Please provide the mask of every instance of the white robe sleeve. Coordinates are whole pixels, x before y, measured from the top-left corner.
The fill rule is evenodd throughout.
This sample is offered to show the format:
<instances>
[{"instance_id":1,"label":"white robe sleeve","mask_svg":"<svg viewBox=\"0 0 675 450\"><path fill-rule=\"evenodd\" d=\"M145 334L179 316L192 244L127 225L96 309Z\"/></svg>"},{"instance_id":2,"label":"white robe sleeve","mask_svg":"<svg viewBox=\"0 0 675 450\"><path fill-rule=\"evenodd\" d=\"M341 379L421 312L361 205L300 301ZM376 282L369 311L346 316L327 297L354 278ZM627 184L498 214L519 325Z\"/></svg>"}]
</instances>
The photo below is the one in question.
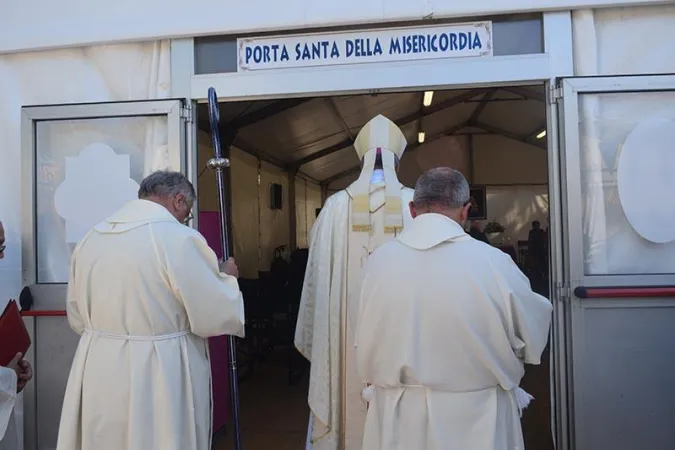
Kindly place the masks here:
<instances>
[{"instance_id":1,"label":"white robe sleeve","mask_svg":"<svg viewBox=\"0 0 675 450\"><path fill-rule=\"evenodd\" d=\"M349 215L349 196L344 190L329 197L311 231L309 253L295 333L294 343L296 348L310 363L310 379L308 393L308 403L313 417L311 438L315 441L326 438L337 423L338 387L336 377L339 362L337 356L340 343L340 307L345 290L346 258Z\"/></svg>"},{"instance_id":2,"label":"white robe sleeve","mask_svg":"<svg viewBox=\"0 0 675 450\"><path fill-rule=\"evenodd\" d=\"M85 328L85 322L79 308L77 294L78 290L75 284L75 270L77 262L77 248L76 248L71 258L70 271L67 292L66 306L67 318L71 329L81 336Z\"/></svg>"},{"instance_id":3,"label":"white robe sleeve","mask_svg":"<svg viewBox=\"0 0 675 450\"><path fill-rule=\"evenodd\" d=\"M244 307L242 295L236 278L220 272L216 255L202 236L196 233L185 236L181 236L177 242L167 243L166 264L168 278L174 293L184 305L191 327L191 332L203 338L224 335L244 336Z\"/></svg>"},{"instance_id":4,"label":"white robe sleeve","mask_svg":"<svg viewBox=\"0 0 675 450\"><path fill-rule=\"evenodd\" d=\"M503 254L498 260L497 275L500 279L502 287L508 295L507 312L511 322L511 344L517 356L526 364L539 365L541 359L541 355L548 341L551 320L552 304L548 299L532 291L529 281L509 255Z\"/></svg>"},{"instance_id":5,"label":"white robe sleeve","mask_svg":"<svg viewBox=\"0 0 675 450\"><path fill-rule=\"evenodd\" d=\"M17 394L17 377L15 371L9 368L0 366L0 441L4 438L10 421L12 417L13 410L16 402Z\"/></svg>"},{"instance_id":6,"label":"white robe sleeve","mask_svg":"<svg viewBox=\"0 0 675 450\"><path fill-rule=\"evenodd\" d=\"M309 245L309 252L295 332L294 343L297 349L307 360L312 361L312 352L317 314L325 314L325 324L328 324L329 303L331 284L331 266L333 245L332 241L333 203L332 196L323 208L312 227L308 241Z\"/></svg>"}]
</instances>

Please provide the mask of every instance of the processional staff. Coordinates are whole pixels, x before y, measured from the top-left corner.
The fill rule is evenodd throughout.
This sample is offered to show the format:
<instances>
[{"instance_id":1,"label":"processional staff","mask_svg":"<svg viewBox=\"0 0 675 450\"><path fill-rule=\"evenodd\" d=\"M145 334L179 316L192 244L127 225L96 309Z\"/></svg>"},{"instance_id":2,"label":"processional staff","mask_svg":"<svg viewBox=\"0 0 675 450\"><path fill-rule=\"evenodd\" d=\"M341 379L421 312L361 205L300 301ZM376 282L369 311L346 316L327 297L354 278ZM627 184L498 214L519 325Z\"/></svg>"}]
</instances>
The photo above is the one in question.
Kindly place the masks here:
<instances>
[{"instance_id":1,"label":"processional staff","mask_svg":"<svg viewBox=\"0 0 675 450\"><path fill-rule=\"evenodd\" d=\"M230 160L222 156L219 128L219 106L216 91L211 86L208 91L208 101L210 125L214 155L207 163L207 167L215 172L217 184L219 209L220 213L220 233L223 261L227 260L229 256L229 244L227 226L227 214L223 171L230 166ZM231 405L235 445L235 450L241 450L240 422L239 417L239 397L238 376L236 356L236 344L235 337L230 335L228 339Z\"/></svg>"}]
</instances>

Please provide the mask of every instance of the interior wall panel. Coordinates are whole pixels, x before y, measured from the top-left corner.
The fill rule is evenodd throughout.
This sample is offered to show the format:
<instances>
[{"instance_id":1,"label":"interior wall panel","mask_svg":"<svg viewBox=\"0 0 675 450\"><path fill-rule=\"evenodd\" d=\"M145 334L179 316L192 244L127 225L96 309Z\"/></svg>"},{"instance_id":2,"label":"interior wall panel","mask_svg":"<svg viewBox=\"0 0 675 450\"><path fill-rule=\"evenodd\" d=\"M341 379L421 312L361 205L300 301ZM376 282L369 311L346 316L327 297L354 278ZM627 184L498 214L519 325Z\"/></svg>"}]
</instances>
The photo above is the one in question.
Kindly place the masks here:
<instances>
[{"instance_id":1,"label":"interior wall panel","mask_svg":"<svg viewBox=\"0 0 675 450\"><path fill-rule=\"evenodd\" d=\"M237 149L233 148L230 155L231 163L230 173L232 178L231 188L232 200L232 236L234 247L234 255L237 261L241 278L257 278L259 269L259 243L260 227L258 203L258 159Z\"/></svg>"},{"instance_id":2,"label":"interior wall panel","mask_svg":"<svg viewBox=\"0 0 675 450\"><path fill-rule=\"evenodd\" d=\"M290 238L289 231L289 210L288 203L289 199L288 190L288 176L286 172L270 164L262 162L260 174L260 186L258 199L260 206L260 211L259 230L260 238L259 242L260 256L259 271L269 271L271 261L274 257L274 249L281 245L289 245ZM279 210L270 208L270 186L274 183L282 185L282 209Z\"/></svg>"},{"instance_id":3,"label":"interior wall panel","mask_svg":"<svg viewBox=\"0 0 675 450\"><path fill-rule=\"evenodd\" d=\"M295 181L296 185L295 192L296 212L296 241L298 248L305 248L307 245L307 210L306 206L307 200L307 181L297 176Z\"/></svg>"},{"instance_id":4,"label":"interior wall panel","mask_svg":"<svg viewBox=\"0 0 675 450\"><path fill-rule=\"evenodd\" d=\"M474 143L473 162L475 178L474 184L497 185L502 184L511 185L546 184L548 175L546 150L497 135L474 135Z\"/></svg>"}]
</instances>

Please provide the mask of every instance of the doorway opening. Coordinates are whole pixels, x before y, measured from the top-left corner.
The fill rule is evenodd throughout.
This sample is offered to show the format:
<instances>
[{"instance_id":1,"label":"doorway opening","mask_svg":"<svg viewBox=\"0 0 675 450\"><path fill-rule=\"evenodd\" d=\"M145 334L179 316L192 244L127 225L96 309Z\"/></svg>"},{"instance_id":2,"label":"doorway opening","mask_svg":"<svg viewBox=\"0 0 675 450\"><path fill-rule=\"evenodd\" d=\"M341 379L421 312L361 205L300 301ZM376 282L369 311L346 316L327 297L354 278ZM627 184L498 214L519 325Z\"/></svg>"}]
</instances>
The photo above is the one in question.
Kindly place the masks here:
<instances>
[{"instance_id":1,"label":"doorway opening","mask_svg":"<svg viewBox=\"0 0 675 450\"><path fill-rule=\"evenodd\" d=\"M470 183L475 204L467 230L511 255L539 293L549 297L548 235L549 203L546 103L545 87L541 85L349 95L253 101L223 102L220 106L221 140L230 150L231 167L228 173L232 249L240 270L240 282L246 305L247 337L238 344L242 439L249 450L304 448L309 411L307 405L308 365L292 345L305 268L310 230L326 198L356 180L361 166L352 144L361 127L379 113L397 123L409 141L400 166L399 181L411 188L422 172L436 166L449 166L461 171ZM552 450L549 355L547 347L540 366L528 366L521 386L536 398L522 418L526 449ZM206 105L198 105L199 228L213 247L218 247L218 207L214 175L205 166L212 155ZM229 409L225 339L211 342L214 368L214 428L221 430L214 441L215 450L234 448L228 431Z\"/></svg>"}]
</instances>

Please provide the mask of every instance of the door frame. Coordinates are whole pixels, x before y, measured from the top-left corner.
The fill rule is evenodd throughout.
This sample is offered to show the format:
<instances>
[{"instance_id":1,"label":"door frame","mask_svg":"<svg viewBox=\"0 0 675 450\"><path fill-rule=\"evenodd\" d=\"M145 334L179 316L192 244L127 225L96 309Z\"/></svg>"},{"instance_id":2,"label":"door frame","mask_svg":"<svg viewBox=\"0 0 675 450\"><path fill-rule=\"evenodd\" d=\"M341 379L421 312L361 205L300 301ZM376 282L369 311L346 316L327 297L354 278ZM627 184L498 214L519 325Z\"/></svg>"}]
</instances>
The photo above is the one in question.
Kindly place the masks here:
<instances>
[{"instance_id":1,"label":"door frame","mask_svg":"<svg viewBox=\"0 0 675 450\"><path fill-rule=\"evenodd\" d=\"M34 378L24 391L24 446L26 450L38 450L39 442L37 383L41 376L49 377L49 370L68 371L70 360L62 366L40 368L36 359L38 346L44 345L37 340L39 323L58 320L65 324L65 303L67 283L37 283L37 219L36 215L37 197L36 183L38 174L36 170L37 140L36 126L39 122L65 120L160 116L167 116L168 148L170 167L185 173L191 168L189 156L193 151L193 142L186 137L190 135L191 105L182 99L161 99L157 100L25 106L21 108L21 132L22 172L21 192L22 198L22 284L29 288L34 299L34 303L30 311L24 311L24 319L33 343L25 357L34 363Z\"/></svg>"},{"instance_id":2,"label":"door frame","mask_svg":"<svg viewBox=\"0 0 675 450\"><path fill-rule=\"evenodd\" d=\"M550 279L549 296L553 306L550 339L551 431L556 448L566 450L570 448L571 431L568 380L569 363L567 357L569 319L567 310L565 286L564 227L564 213L566 206L564 185L561 169L563 162L560 138L561 133L559 112L556 103L556 79L546 82L546 91L548 96L546 108L548 163L549 227L549 275Z\"/></svg>"},{"instance_id":3,"label":"door frame","mask_svg":"<svg viewBox=\"0 0 675 450\"><path fill-rule=\"evenodd\" d=\"M586 448L583 431L590 419L584 409L580 390L574 386L583 383L583 362L574 356L582 354L585 341L584 310L590 308L599 308L617 306L610 300L595 301L577 297L574 290L578 287L650 287L675 284L675 274L605 274L589 275L585 273L584 259L581 157L579 95L591 94L675 91L675 75L626 75L621 76L565 77L556 80L552 87L552 98L557 107L552 109L552 114L558 116L558 127L555 145L559 146L560 210L562 214L558 224L561 232L556 234L561 241L552 244L560 248L557 271L564 281L556 287L558 303L555 307L559 312L555 322L556 351L560 352L556 362L565 365L566 369L556 374L556 389L560 390L555 400L566 403L561 420L567 424L567 430L559 429L563 445L559 448L566 450ZM632 299L621 299L621 304L627 307L643 307L656 306L662 300Z\"/></svg>"},{"instance_id":4,"label":"door frame","mask_svg":"<svg viewBox=\"0 0 675 450\"><path fill-rule=\"evenodd\" d=\"M568 201L582 198L580 172L581 168L580 159L581 151L579 131L579 95L590 94L623 93L671 91L675 90L675 75L644 75L636 76L628 75L623 76L574 77L562 78L558 83L561 110L564 171ZM582 212L580 206L577 202L577 207L568 208L566 225L569 232L568 255L570 266L570 279L572 288L580 285L587 286L623 286L646 285L663 285L673 281L673 276L668 274L639 275L635 274L591 275L584 274L584 255L582 231Z\"/></svg>"},{"instance_id":5,"label":"door frame","mask_svg":"<svg viewBox=\"0 0 675 450\"><path fill-rule=\"evenodd\" d=\"M36 127L38 122L61 120L80 120L143 116L168 116L168 150L171 166L183 172L187 170L186 127L181 125L185 106L183 100L175 99L166 100L153 100L95 103L67 104L28 106L23 106L21 110L22 174L22 273L24 286L31 286L37 284L37 256L36 233L36 192L35 185L37 176L35 172L36 154Z\"/></svg>"}]
</instances>

